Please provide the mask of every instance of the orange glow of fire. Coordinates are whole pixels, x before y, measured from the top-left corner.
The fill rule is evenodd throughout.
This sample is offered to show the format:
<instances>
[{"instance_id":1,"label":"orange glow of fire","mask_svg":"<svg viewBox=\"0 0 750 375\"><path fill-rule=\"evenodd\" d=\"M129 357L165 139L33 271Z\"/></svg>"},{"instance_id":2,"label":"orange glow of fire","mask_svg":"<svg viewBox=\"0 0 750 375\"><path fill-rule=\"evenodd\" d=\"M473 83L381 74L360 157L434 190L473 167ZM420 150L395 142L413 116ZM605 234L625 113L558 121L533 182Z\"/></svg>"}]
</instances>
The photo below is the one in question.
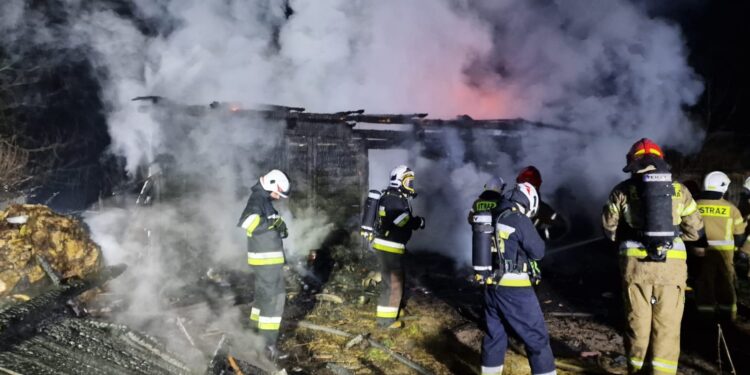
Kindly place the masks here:
<instances>
[{"instance_id":1,"label":"orange glow of fire","mask_svg":"<svg viewBox=\"0 0 750 375\"><path fill-rule=\"evenodd\" d=\"M459 112L453 116L466 114L475 119L490 119L505 118L511 113L507 107L510 100L505 99L507 93L496 90L482 90L462 84L457 86L451 93L451 99L457 104L450 106Z\"/></svg>"}]
</instances>

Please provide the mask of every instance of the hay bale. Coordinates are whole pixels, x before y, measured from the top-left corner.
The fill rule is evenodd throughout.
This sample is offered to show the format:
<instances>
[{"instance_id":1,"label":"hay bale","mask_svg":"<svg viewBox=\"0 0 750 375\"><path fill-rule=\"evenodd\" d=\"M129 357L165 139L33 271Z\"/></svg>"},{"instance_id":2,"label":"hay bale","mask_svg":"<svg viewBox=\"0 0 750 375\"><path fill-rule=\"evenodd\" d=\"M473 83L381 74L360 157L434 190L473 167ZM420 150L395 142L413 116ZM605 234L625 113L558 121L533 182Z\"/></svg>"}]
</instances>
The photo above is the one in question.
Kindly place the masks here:
<instances>
[{"instance_id":1,"label":"hay bale","mask_svg":"<svg viewBox=\"0 0 750 375\"><path fill-rule=\"evenodd\" d=\"M13 205L0 212L0 297L41 286L49 282L43 269L36 257L41 256L50 264L51 268L63 278L83 278L100 270L102 266L101 248L91 240L81 223L74 218L55 213L44 205Z\"/></svg>"}]
</instances>

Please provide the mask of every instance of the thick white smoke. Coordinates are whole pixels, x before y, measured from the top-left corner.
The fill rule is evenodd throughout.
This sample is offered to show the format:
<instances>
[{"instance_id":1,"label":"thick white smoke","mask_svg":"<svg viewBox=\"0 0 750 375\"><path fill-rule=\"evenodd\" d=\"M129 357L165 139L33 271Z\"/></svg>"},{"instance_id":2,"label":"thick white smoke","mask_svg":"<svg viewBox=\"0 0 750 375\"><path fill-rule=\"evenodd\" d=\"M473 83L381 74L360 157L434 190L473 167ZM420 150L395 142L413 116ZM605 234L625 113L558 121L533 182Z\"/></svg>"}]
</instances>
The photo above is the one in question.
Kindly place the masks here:
<instances>
[{"instance_id":1,"label":"thick white smoke","mask_svg":"<svg viewBox=\"0 0 750 375\"><path fill-rule=\"evenodd\" d=\"M181 202L170 219L182 224L184 215L198 216L204 227L194 228L216 244L209 257L217 262L243 256L244 244L234 225L246 197L239 195L262 172L255 166L265 158L264 146L278 142L279 132L262 124L251 125L217 118L185 130L180 119L158 119L140 111L129 99L143 94L161 95L177 102L205 104L215 100L248 104L273 103L305 107L318 112L364 108L371 113L430 113L431 117L450 118L463 113L478 118L524 118L570 128L570 133L532 128L521 137L512 139L514 155L496 148L479 134L475 143L464 145L449 131L444 138L447 157L437 160L421 159L417 145L406 162L416 166L418 187L424 192L416 201L418 213L427 216L428 231L415 235L414 247L446 251L466 260L469 232L464 220L468 207L492 173L512 182L521 166L534 163L544 174L543 196L551 199L557 188L566 188L576 198L553 204L595 215L611 186L624 175L620 172L628 146L643 136L690 152L703 137L683 114L683 107L694 104L703 87L687 63L685 46L677 26L649 16L643 9L625 0L590 1L580 0L539 2L522 0L486 1L447 0L383 1L341 0L289 1L289 18L285 1L132 0L129 17L106 7L79 0L66 0L69 24L49 28L22 0L9 0L0 5L1 30L11 30L23 20L38 28L34 38L82 47L101 75L113 152L125 156L129 170L163 152L170 152L188 175L199 179L199 194ZM485 171L466 160L466 147L493 161L494 169ZM326 222L300 218L311 231L326 226ZM291 223L292 236L322 240L322 235L306 236ZM295 242L294 248L311 249L316 244ZM99 240L111 234L105 229Z\"/></svg>"}]
</instances>

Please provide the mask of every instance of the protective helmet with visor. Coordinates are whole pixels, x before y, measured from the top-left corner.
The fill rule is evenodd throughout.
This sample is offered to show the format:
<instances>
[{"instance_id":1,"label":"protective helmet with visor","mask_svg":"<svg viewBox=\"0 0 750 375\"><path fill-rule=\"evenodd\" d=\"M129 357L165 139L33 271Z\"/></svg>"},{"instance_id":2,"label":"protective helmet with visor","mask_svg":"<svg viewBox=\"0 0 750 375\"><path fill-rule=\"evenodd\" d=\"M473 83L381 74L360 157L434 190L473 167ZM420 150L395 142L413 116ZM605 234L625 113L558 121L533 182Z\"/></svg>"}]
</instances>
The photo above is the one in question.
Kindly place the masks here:
<instances>
[{"instance_id":1,"label":"protective helmet with visor","mask_svg":"<svg viewBox=\"0 0 750 375\"><path fill-rule=\"evenodd\" d=\"M259 178L259 181L263 189L269 192L273 193L277 193L280 197L287 198L289 194L290 190L290 182L286 174L280 170L274 169Z\"/></svg>"},{"instance_id":2,"label":"protective helmet with visor","mask_svg":"<svg viewBox=\"0 0 750 375\"><path fill-rule=\"evenodd\" d=\"M391 171L389 183L389 186L398 189L402 192L408 195L412 196L416 195L414 184L414 172L408 167L404 165L399 165Z\"/></svg>"}]
</instances>

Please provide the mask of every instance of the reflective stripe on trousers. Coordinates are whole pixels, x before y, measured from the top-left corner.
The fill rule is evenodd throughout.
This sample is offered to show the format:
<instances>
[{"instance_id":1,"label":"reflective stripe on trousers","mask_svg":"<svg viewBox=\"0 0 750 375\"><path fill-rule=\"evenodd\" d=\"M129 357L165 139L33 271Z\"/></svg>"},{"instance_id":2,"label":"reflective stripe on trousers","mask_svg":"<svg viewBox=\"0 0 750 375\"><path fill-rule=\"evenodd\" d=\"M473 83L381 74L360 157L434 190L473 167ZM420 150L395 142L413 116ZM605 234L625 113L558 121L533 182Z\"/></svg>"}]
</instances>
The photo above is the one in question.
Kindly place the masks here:
<instances>
[{"instance_id":1,"label":"reflective stripe on trousers","mask_svg":"<svg viewBox=\"0 0 750 375\"><path fill-rule=\"evenodd\" d=\"M672 374L677 374L678 364L676 361L672 361L656 357L651 362L653 370L655 371Z\"/></svg>"},{"instance_id":2,"label":"reflective stripe on trousers","mask_svg":"<svg viewBox=\"0 0 750 375\"><path fill-rule=\"evenodd\" d=\"M248 264L253 266L264 265L273 265L284 264L285 260L283 251L275 251L273 252L248 252Z\"/></svg>"},{"instance_id":3,"label":"reflective stripe on trousers","mask_svg":"<svg viewBox=\"0 0 750 375\"><path fill-rule=\"evenodd\" d=\"M397 318L398 316L399 307L383 306L378 305L377 308L376 313L376 317L381 318Z\"/></svg>"},{"instance_id":4,"label":"reflective stripe on trousers","mask_svg":"<svg viewBox=\"0 0 750 375\"><path fill-rule=\"evenodd\" d=\"M481 374L484 375L501 375L503 371L503 365L498 366L490 367L485 366L481 366Z\"/></svg>"},{"instance_id":5,"label":"reflective stripe on trousers","mask_svg":"<svg viewBox=\"0 0 750 375\"><path fill-rule=\"evenodd\" d=\"M645 247L641 242L635 241L623 241L620 245L620 255L624 256L640 258L647 258L648 253ZM685 244L680 238L676 238L673 243L673 248L668 250L667 249L666 259L687 259L687 254Z\"/></svg>"},{"instance_id":6,"label":"reflective stripe on trousers","mask_svg":"<svg viewBox=\"0 0 750 375\"><path fill-rule=\"evenodd\" d=\"M379 238L375 238L372 247L377 250L398 254L405 254L405 245L403 244Z\"/></svg>"},{"instance_id":7,"label":"reflective stripe on trousers","mask_svg":"<svg viewBox=\"0 0 750 375\"><path fill-rule=\"evenodd\" d=\"M280 316L264 316L260 315L258 321L258 330L279 330L282 317Z\"/></svg>"}]
</instances>

